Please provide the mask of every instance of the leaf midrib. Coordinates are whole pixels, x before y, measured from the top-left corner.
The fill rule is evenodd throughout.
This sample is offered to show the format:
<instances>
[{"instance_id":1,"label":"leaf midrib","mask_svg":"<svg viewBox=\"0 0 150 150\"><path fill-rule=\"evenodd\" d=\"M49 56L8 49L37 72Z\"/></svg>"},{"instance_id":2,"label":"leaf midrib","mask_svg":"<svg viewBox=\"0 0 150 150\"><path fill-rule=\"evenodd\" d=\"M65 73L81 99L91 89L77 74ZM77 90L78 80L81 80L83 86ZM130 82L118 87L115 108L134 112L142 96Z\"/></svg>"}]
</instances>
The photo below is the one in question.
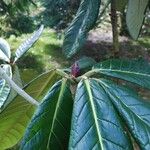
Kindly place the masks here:
<instances>
[{"instance_id":1,"label":"leaf midrib","mask_svg":"<svg viewBox=\"0 0 150 150\"><path fill-rule=\"evenodd\" d=\"M96 131L98 138L101 149L102 150L104 150L102 139L103 139L101 135L101 132L99 128L99 124L97 118L97 114L95 110L94 102L92 101L94 101L93 98L90 86L89 80L87 79L84 80L84 81L88 95L90 104L92 111L93 116L96 128Z\"/></svg>"},{"instance_id":2,"label":"leaf midrib","mask_svg":"<svg viewBox=\"0 0 150 150\"><path fill-rule=\"evenodd\" d=\"M105 73L100 71L105 71L109 72L109 71L113 72L122 73L129 74L133 74L141 76L150 77L150 75L145 73L144 75L144 73L136 72L125 71L121 70L111 69L93 69L93 72L98 72ZM112 74L111 76L113 76Z\"/></svg>"},{"instance_id":3,"label":"leaf midrib","mask_svg":"<svg viewBox=\"0 0 150 150\"><path fill-rule=\"evenodd\" d=\"M144 120L138 115L132 111L133 110L129 108L128 105L125 104L119 97L115 96L117 94L114 95L113 93L113 97L115 97L116 99L120 99L119 100L122 104L123 105L135 115L133 116L135 116L141 120L141 122L144 122L149 128L150 126L147 122L144 121L146 120ZM107 88L110 90L109 85L103 82L104 81L99 81L101 85L102 83L105 87L104 86L105 90ZM106 91L110 96L111 98L112 93L111 92L107 90ZM109 87L107 87L107 86L108 86ZM115 98L113 98L113 99L114 99Z\"/></svg>"},{"instance_id":4,"label":"leaf midrib","mask_svg":"<svg viewBox=\"0 0 150 150\"><path fill-rule=\"evenodd\" d=\"M55 121L57 117L57 115L61 101L63 99L61 99L65 90L65 86L66 86L67 79L64 78L62 81L61 89L60 90L60 94L58 98L58 100L56 104L56 109L55 110L53 119L50 131L47 145L47 150L49 150L50 143L52 134L52 131L54 134L53 130L55 125Z\"/></svg>"}]
</instances>

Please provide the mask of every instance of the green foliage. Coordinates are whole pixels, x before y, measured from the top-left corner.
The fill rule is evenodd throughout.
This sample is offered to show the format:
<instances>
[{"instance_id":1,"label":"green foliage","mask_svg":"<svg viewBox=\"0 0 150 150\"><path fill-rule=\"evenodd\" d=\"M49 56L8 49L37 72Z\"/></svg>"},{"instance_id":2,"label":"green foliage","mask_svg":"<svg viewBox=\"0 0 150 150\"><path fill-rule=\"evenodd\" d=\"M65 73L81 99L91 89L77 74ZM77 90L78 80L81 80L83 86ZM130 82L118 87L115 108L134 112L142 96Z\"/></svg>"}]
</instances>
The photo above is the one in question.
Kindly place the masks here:
<instances>
[{"instance_id":1,"label":"green foliage","mask_svg":"<svg viewBox=\"0 0 150 150\"><path fill-rule=\"evenodd\" d=\"M133 62L120 60L113 60L106 62L102 62L103 66L98 64L97 68L90 71L76 78L71 76L60 70L56 72L62 76L62 81L57 82L50 90L37 110L26 130L25 136L21 145L21 150L39 149L43 149L47 148L52 149L90 149L103 149L111 150L113 148L118 150L123 149L132 150L133 148L134 140L138 142L139 147L144 150L149 150L150 146L149 138L150 130L149 119L150 121L150 103L144 100L135 92L125 86L117 85L111 78L103 79L111 74L111 77L118 78L122 78L126 81L136 83L136 81L141 81L138 85L145 83L150 79L150 75L148 72L141 78L144 72L141 68L145 67L144 63ZM67 132L62 131L66 129L66 123L71 120L71 128L69 132L70 125L67 123ZM72 99L69 91L70 87L72 89L73 105L73 110L72 108ZM135 81L129 76L135 77ZM140 68L134 66L139 64ZM70 120L70 113L73 112ZM106 69L106 72L102 71ZM149 85L145 86L149 88ZM65 138L64 144L62 144ZM101 75L100 77L96 74Z\"/></svg>"},{"instance_id":2,"label":"green foliage","mask_svg":"<svg viewBox=\"0 0 150 150\"><path fill-rule=\"evenodd\" d=\"M32 96L40 101L43 97L48 89L50 89L38 107L32 119L31 120L35 107L25 101L12 90L10 90L8 97L3 102L2 112L0 114L0 149L5 149L14 145L23 138L20 148L21 150L60 149L99 149L104 150L119 149L133 150L135 141L142 150L150 150L150 102L147 102L135 92L132 89L128 88L128 84L135 84L141 87L150 89L150 65L147 63L139 61L116 60L110 60L96 64L92 59L84 58L83 59L76 61L74 65L68 69L54 69L40 76L32 81L24 87L24 90ZM65 34L64 43L64 51L68 57L70 57L81 48L90 29L94 26L98 16L100 3L100 0L90 1L92 0L82 0L76 16ZM42 26L36 33L17 50L15 61L23 55L34 43L39 37L43 28ZM81 72L77 77L69 70L74 66L75 71L87 69L87 73ZM16 83L22 87L20 77L16 70L13 77ZM2 49L1 52L7 59L7 51ZM7 63L11 65L9 58L8 61L3 58L3 64ZM124 80L126 84L119 84L118 79ZM63 1L54 1L55 4ZM23 134L26 127L25 137ZM92 65L94 69L90 69ZM31 118L29 125L28 123Z\"/></svg>"},{"instance_id":3,"label":"green foliage","mask_svg":"<svg viewBox=\"0 0 150 150\"><path fill-rule=\"evenodd\" d=\"M148 63L144 61L136 61L130 60L132 61L122 60L124 61L116 60L110 60L97 64L93 67L93 71L98 73L104 74L109 76L118 78L134 83L146 88L150 89L150 79L149 81L150 75L150 67Z\"/></svg>"},{"instance_id":4,"label":"green foliage","mask_svg":"<svg viewBox=\"0 0 150 150\"><path fill-rule=\"evenodd\" d=\"M143 25L144 17L145 19L145 14L149 1L150 0L129 0L127 11L126 20L127 20L127 24L129 32L131 35L133 39L137 39L140 33L142 25Z\"/></svg>"},{"instance_id":5,"label":"green foliage","mask_svg":"<svg viewBox=\"0 0 150 150\"><path fill-rule=\"evenodd\" d=\"M43 30L43 26L42 25L38 31L37 31L27 40L16 50L15 56L14 60L12 57L11 59L11 53L9 44L3 39L0 39L0 52L1 56L0 59L2 62L1 66L0 67L5 71L8 76L10 76L10 79L14 76L12 75L13 71L15 76L16 70L15 64L18 60L19 58L23 56L23 54L27 52L36 41L37 41L41 34ZM8 84L4 79L0 79L0 110L6 102L7 105L9 101L9 93L12 92L13 92L13 95L15 94L14 93L11 89ZM15 78L15 80L20 86L20 84ZM16 72L18 73L17 77L19 77L19 71ZM15 97L13 96L11 96L11 97ZM18 80L20 80L19 78Z\"/></svg>"},{"instance_id":6,"label":"green foliage","mask_svg":"<svg viewBox=\"0 0 150 150\"><path fill-rule=\"evenodd\" d=\"M29 7L31 4L35 5L32 0L1 0L0 3L0 21L1 19L0 26L0 36L3 36L8 37L12 34L19 35L22 33L30 33L34 31L34 23L32 19L29 14Z\"/></svg>"},{"instance_id":7,"label":"green foliage","mask_svg":"<svg viewBox=\"0 0 150 150\"><path fill-rule=\"evenodd\" d=\"M4 106L2 109L1 107L0 120L0 150L4 150L5 149L13 146L18 142L20 141L27 125L31 118L35 109L35 106L32 105L26 101L21 97L17 95L15 97L13 96L10 97L9 102L10 103L4 110ZM28 93L33 97L38 100L39 100L43 97L44 93L48 90L49 87L53 85L59 76L55 74L55 71L51 70L53 71L50 71L41 75L32 81L24 87L24 90ZM12 93L9 94L12 95Z\"/></svg>"},{"instance_id":8,"label":"green foliage","mask_svg":"<svg viewBox=\"0 0 150 150\"><path fill-rule=\"evenodd\" d=\"M28 130L29 130L27 134L26 135L23 145L21 149L30 149L34 150L41 149L47 149L45 148L52 149L58 149L58 150L66 148L68 144L70 128L72 110L72 106L73 102L71 93L66 79L62 80L64 81L60 81L55 84L50 90L44 99L43 103L41 105L38 109L38 114L34 115L33 119ZM37 139L37 134L41 136L38 137L38 142ZM30 141L27 144L26 141ZM30 136L28 134L29 132Z\"/></svg>"},{"instance_id":9,"label":"green foliage","mask_svg":"<svg viewBox=\"0 0 150 150\"><path fill-rule=\"evenodd\" d=\"M98 16L100 3L100 0L93 0L95 1L87 0L82 0L79 8L77 12L76 16L67 30L65 34L64 42L63 49L64 47L64 52L67 57L70 57L76 53L82 46L85 41L87 36L87 32L93 27L96 22Z\"/></svg>"},{"instance_id":10,"label":"green foliage","mask_svg":"<svg viewBox=\"0 0 150 150\"><path fill-rule=\"evenodd\" d=\"M91 30L96 23L97 19L101 19L99 17L102 17L106 9L105 6L103 11L102 9L101 14L100 14L98 18L100 3L100 0L95 0L95 2L91 2L90 0L85 0L87 1L82 0L80 4L79 8L75 17L72 22L68 28L65 33L63 48L64 50L64 54L69 58L73 56L78 50L80 50L84 43L88 34L89 30ZM133 39L137 39L138 38L142 27L146 12L149 0L141 1L143 0L133 0L125 1L127 0L122 0L120 1L116 1L117 5L116 6L116 10L123 12L125 11L126 7L127 6L128 6L126 14L126 21L128 28L130 34ZM106 6L107 8L112 1L107 0L109 1L106 2Z\"/></svg>"},{"instance_id":11,"label":"green foliage","mask_svg":"<svg viewBox=\"0 0 150 150\"><path fill-rule=\"evenodd\" d=\"M46 9L42 12L41 12L39 16L42 21L43 22L45 26L53 27L57 29L63 29L67 26L68 22L70 22L72 18L72 17L76 11L79 3L81 1L79 0L72 1L64 0L55 0L57 1L49 0L41 0L42 6Z\"/></svg>"}]
</instances>

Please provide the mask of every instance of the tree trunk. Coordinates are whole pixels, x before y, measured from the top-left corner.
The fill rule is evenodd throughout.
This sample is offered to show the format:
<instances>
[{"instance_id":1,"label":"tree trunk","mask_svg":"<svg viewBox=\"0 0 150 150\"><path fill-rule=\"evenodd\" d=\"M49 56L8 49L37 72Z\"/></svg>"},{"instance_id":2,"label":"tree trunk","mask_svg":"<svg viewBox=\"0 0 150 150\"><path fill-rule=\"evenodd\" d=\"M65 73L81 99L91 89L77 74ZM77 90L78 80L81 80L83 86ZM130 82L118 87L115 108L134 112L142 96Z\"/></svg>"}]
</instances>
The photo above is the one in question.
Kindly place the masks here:
<instances>
[{"instance_id":1,"label":"tree trunk","mask_svg":"<svg viewBox=\"0 0 150 150\"><path fill-rule=\"evenodd\" d=\"M112 57L117 58L119 57L119 38L118 23L118 18L116 8L116 0L111 0L111 21L112 27L113 41L113 46Z\"/></svg>"}]
</instances>

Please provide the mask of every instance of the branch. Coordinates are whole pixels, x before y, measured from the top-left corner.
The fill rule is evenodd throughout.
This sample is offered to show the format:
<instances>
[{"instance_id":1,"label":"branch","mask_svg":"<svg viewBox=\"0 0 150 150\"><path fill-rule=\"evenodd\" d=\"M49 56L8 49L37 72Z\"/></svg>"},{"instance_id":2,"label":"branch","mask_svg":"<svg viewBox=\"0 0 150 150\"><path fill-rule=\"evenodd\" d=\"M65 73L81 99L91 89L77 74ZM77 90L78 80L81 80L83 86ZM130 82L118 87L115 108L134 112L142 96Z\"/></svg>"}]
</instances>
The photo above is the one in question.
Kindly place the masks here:
<instances>
[{"instance_id":1,"label":"branch","mask_svg":"<svg viewBox=\"0 0 150 150\"><path fill-rule=\"evenodd\" d=\"M21 96L24 98L26 99L24 100L26 100L32 104L38 106L39 104L39 102L38 102L29 95L16 84L5 72L1 66L0 69L0 75L3 79L7 80L6 81L10 86L11 87Z\"/></svg>"}]
</instances>

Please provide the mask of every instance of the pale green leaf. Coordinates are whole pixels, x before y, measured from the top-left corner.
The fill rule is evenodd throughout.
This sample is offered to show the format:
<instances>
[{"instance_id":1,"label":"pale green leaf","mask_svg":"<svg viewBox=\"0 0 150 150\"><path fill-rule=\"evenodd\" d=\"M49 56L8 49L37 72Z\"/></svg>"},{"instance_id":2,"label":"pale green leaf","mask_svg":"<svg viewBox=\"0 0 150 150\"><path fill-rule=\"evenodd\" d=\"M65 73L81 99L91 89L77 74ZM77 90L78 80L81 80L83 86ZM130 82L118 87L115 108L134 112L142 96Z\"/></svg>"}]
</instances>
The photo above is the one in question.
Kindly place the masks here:
<instances>
[{"instance_id":1,"label":"pale green leaf","mask_svg":"<svg viewBox=\"0 0 150 150\"><path fill-rule=\"evenodd\" d=\"M21 139L23 135L27 125L31 118L35 109L35 106L32 105L22 98L23 97L17 96L12 101L0 114L0 150L3 150L13 146L18 143ZM24 89L28 94L37 100L40 100L43 96L43 94L47 91L49 87L51 87L58 78L58 76L53 69L52 71L50 71L41 75L29 83Z\"/></svg>"},{"instance_id":2,"label":"pale green leaf","mask_svg":"<svg viewBox=\"0 0 150 150\"><path fill-rule=\"evenodd\" d=\"M140 33L143 23L145 16L145 12L148 5L149 0L129 0L128 5L126 16L126 20L128 29L130 34L133 39L137 39Z\"/></svg>"}]
</instances>

